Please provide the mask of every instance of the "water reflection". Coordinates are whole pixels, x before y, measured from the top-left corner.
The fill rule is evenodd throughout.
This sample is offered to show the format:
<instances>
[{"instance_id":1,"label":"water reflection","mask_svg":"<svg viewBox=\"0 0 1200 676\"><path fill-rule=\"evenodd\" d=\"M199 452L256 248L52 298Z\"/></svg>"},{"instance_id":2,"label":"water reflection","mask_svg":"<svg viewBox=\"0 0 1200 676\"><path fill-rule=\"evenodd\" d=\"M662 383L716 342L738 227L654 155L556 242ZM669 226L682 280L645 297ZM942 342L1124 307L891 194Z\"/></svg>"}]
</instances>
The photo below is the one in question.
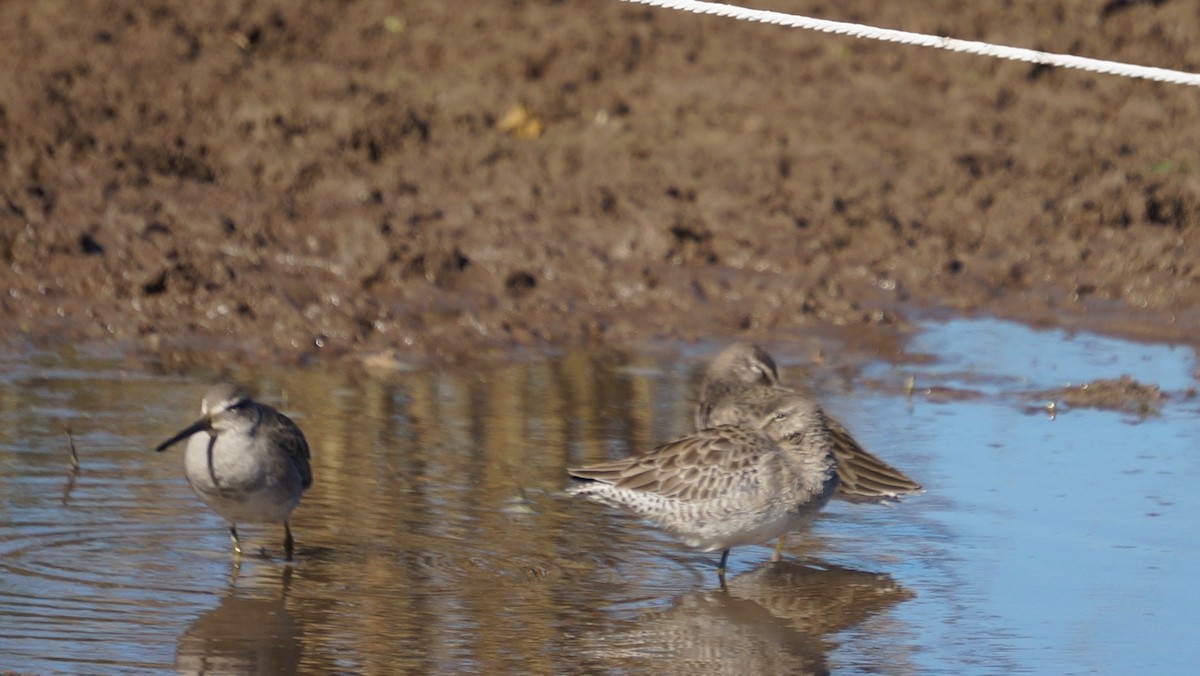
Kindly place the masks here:
<instances>
[{"instance_id":1,"label":"water reflection","mask_svg":"<svg viewBox=\"0 0 1200 676\"><path fill-rule=\"evenodd\" d=\"M621 355L574 353L556 360L498 368L360 376L314 371L281 372L249 370L232 375L264 400L294 416L312 442L316 482L293 518L297 547L295 567L252 555L232 569L221 519L201 507L184 480L180 457L154 455L152 445L192 412L209 380L151 377L127 364L50 354L0 368L0 492L0 642L13 647L5 667L34 671L170 668L196 673L307 670L566 673L577 669L579 637L614 623L629 600L683 598L714 583L710 557L684 549L638 521L581 506L564 494L565 466L645 449L688 428L690 366ZM752 606L770 616L772 606L737 591L760 577L787 593L782 571L745 573L754 556L733 567L729 590L702 604L739 619ZM816 631L778 615L802 655L821 655ZM61 430L68 425L77 444L80 470L63 489L68 466ZM247 525L241 535L250 552L273 543L272 528Z\"/></svg>"},{"instance_id":2,"label":"water reflection","mask_svg":"<svg viewBox=\"0 0 1200 676\"><path fill-rule=\"evenodd\" d=\"M829 638L913 596L886 574L869 573L836 566L784 561L764 564L753 570L730 578L725 588L683 594L672 600L668 608L652 610L615 625L610 631L586 639L590 666L602 671L616 667L658 674L805 674L830 672L829 653L836 643ZM902 664L882 665L893 671Z\"/></svg>"},{"instance_id":3,"label":"water reflection","mask_svg":"<svg viewBox=\"0 0 1200 676\"><path fill-rule=\"evenodd\" d=\"M731 558L726 590L717 589L713 555L689 550L634 517L565 495L566 468L650 448L689 430L693 362L653 356L574 353L537 363L381 374L245 369L228 375L301 424L313 448L315 484L295 513L296 565L249 555L233 577L223 522L199 503L185 482L181 457L153 454L152 447L188 417L215 374L163 377L136 363L78 354L0 355L0 667L23 673L253 669L253 659L282 670L353 673L658 673L725 664L781 672L832 669L864 672L1075 671L1149 653L1158 667L1190 664L1187 643L1162 627L1185 627L1195 607L1193 545L1198 519L1195 399L1172 395L1160 416L1132 424L1119 413L1074 410L1051 421L1024 413L1025 391L1112 375L1110 360L1061 360L1050 375L1042 362L974 364L981 350L945 330L911 346L937 356L900 365L870 364L818 392L861 441L922 479L930 493L889 510L833 504L807 533L793 537L788 562L765 566L769 547L740 547ZM1189 374L1172 381L1154 374L1193 373L1191 352L1122 344L1121 371L1173 390L1192 382ZM913 374L921 388L979 391L975 398L905 398L903 384ZM241 537L250 550L278 548L276 529L248 525ZM65 497L69 466L65 427L71 428L81 468ZM1053 346L1021 348L1033 355L1069 353L1055 334ZM790 382L819 382L825 373L788 373ZM1037 339L1023 331L1002 345ZM1115 343L1091 341L1089 349L1115 349Z\"/></svg>"},{"instance_id":4,"label":"water reflection","mask_svg":"<svg viewBox=\"0 0 1200 676\"><path fill-rule=\"evenodd\" d=\"M64 485L61 501L64 507L68 505L71 493L77 481L80 467L79 464L77 450L70 430L68 426L65 430L65 434L68 445L68 464L67 479Z\"/></svg>"},{"instance_id":5,"label":"water reflection","mask_svg":"<svg viewBox=\"0 0 1200 676\"><path fill-rule=\"evenodd\" d=\"M297 673L301 664L302 642L300 626L287 607L285 593L275 597L258 597L233 590L214 607L197 617L178 638L175 665L177 672L192 674L280 674Z\"/></svg>"}]
</instances>

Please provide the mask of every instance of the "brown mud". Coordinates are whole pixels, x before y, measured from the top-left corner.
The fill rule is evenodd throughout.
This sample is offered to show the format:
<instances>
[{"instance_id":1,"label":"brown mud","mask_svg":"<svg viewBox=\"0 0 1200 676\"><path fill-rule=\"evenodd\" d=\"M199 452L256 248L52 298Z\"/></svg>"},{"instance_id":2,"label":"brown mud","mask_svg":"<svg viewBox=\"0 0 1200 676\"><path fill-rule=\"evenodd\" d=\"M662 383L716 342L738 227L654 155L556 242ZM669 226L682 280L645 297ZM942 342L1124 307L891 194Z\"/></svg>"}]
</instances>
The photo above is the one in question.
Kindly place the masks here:
<instances>
[{"instance_id":1,"label":"brown mud","mask_svg":"<svg viewBox=\"0 0 1200 676\"><path fill-rule=\"evenodd\" d=\"M1156 385L1141 383L1126 374L1118 378L1097 380L1073 386L1065 386L1058 391L1042 393L1043 397L1051 401L1058 400L1070 407L1121 410L1144 416L1156 414L1161 404L1167 399L1167 395ZM1183 396L1194 397L1196 391L1190 390Z\"/></svg>"},{"instance_id":2,"label":"brown mud","mask_svg":"<svg viewBox=\"0 0 1200 676\"><path fill-rule=\"evenodd\" d=\"M114 345L177 367L221 353L234 360L387 364L579 346L749 338L780 342L833 330L867 343L902 330L915 311L979 312L1043 324L1076 326L1153 339L1191 341L1200 322L1200 271L1195 254L1200 228L1200 98L1194 89L632 6L615 0L514 0L464 4L435 0L211 3L30 1L0 3L0 314L5 344L72 343ZM1057 1L876 3L797 0L755 5L814 16L1191 71L1200 70L1200 16L1190 2Z\"/></svg>"}]
</instances>

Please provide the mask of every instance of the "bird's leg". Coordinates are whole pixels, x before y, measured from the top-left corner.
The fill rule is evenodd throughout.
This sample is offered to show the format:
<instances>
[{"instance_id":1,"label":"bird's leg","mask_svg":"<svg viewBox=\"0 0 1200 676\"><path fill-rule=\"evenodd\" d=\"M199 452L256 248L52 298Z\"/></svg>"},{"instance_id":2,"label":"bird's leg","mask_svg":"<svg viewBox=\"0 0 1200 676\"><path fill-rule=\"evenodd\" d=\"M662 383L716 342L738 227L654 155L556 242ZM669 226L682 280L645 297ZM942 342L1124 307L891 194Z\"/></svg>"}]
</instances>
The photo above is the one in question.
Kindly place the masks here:
<instances>
[{"instance_id":1,"label":"bird's leg","mask_svg":"<svg viewBox=\"0 0 1200 676\"><path fill-rule=\"evenodd\" d=\"M240 545L238 534L236 529L236 525L231 524L229 530L231 538L233 552L240 556L242 552Z\"/></svg>"},{"instance_id":2,"label":"bird's leg","mask_svg":"<svg viewBox=\"0 0 1200 676\"><path fill-rule=\"evenodd\" d=\"M242 561L240 556L231 557L231 565L229 579L229 586L234 586L239 578Z\"/></svg>"},{"instance_id":3,"label":"bird's leg","mask_svg":"<svg viewBox=\"0 0 1200 676\"><path fill-rule=\"evenodd\" d=\"M782 556L782 552L786 539L786 535L781 535L775 545L773 554L770 559L771 562L777 562L781 560Z\"/></svg>"},{"instance_id":4,"label":"bird's leg","mask_svg":"<svg viewBox=\"0 0 1200 676\"><path fill-rule=\"evenodd\" d=\"M284 524L285 530L285 537L284 544L287 561L293 561L294 542L289 523L285 520Z\"/></svg>"},{"instance_id":5,"label":"bird's leg","mask_svg":"<svg viewBox=\"0 0 1200 676\"><path fill-rule=\"evenodd\" d=\"M723 579L726 568L727 561L730 551L730 549L723 550L719 565L717 571L718 575Z\"/></svg>"}]
</instances>

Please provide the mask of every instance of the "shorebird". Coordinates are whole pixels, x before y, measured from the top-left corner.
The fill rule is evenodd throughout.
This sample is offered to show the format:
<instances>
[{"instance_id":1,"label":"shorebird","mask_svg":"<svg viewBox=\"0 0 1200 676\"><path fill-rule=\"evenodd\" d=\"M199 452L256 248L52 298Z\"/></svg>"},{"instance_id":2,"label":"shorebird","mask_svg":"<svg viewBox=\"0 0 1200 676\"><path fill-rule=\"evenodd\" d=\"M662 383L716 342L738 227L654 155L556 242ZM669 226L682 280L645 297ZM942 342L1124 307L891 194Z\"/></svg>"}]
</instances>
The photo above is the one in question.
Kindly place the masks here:
<instances>
[{"instance_id":1,"label":"shorebird","mask_svg":"<svg viewBox=\"0 0 1200 676\"><path fill-rule=\"evenodd\" d=\"M284 546L288 562L293 560L294 543L289 522L290 514L299 502L302 494L312 483L309 447L302 432L292 420L270 406L253 401L244 389L234 384L222 383L212 387L202 399L200 419L155 448L160 452L186 438L185 469L187 480L198 497L219 515L228 521L233 551L241 555L237 523L283 523L285 531Z\"/></svg>"},{"instance_id":2,"label":"shorebird","mask_svg":"<svg viewBox=\"0 0 1200 676\"><path fill-rule=\"evenodd\" d=\"M718 354L706 367L695 414L696 430L731 424L745 424L755 420L782 395L794 394L795 390L781 386L776 364L769 354L759 346L748 343L735 343ZM921 485L864 449L839 421L826 414L826 423L833 441L839 479L838 498L854 502L882 502L922 492Z\"/></svg>"},{"instance_id":3,"label":"shorebird","mask_svg":"<svg viewBox=\"0 0 1200 676\"><path fill-rule=\"evenodd\" d=\"M823 412L810 398L787 392L765 407L751 423L711 427L655 448L644 454L567 471L582 483L567 490L609 505L627 509L643 517L692 546L705 551L722 551L718 572L722 579L731 547L767 542L807 523L832 496L838 485L833 441Z\"/></svg>"}]
</instances>

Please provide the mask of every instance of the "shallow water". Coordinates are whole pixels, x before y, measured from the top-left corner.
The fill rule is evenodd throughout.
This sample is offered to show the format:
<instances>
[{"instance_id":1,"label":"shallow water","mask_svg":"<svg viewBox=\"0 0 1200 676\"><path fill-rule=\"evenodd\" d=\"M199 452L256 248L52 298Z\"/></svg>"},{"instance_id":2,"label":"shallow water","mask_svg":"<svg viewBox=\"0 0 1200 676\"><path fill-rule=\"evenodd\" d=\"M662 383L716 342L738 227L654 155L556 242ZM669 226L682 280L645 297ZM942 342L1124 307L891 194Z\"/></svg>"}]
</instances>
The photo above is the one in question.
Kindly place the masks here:
<instances>
[{"instance_id":1,"label":"shallow water","mask_svg":"<svg viewBox=\"0 0 1200 676\"><path fill-rule=\"evenodd\" d=\"M642 450L687 431L693 361L667 363L645 356L579 354L485 371L406 372L360 378L317 372L240 371L236 377L299 422L313 446L316 483L294 516L298 562L282 564L281 527L242 527L247 554L233 567L224 524L195 499L182 476L181 449L155 454L152 446L195 418L207 380L158 377L126 361L85 354L38 353L0 358L0 669L28 672L144 671L421 673L791 673L832 669L840 673L1183 672L1200 659L1191 631L1197 593L1200 449L1193 351L972 319L925 326L895 363L873 362L840 376L778 353L787 383L810 386L865 445L923 482L929 492L893 507L834 503L807 533L792 535L784 563L768 564L769 547L740 547L731 555L728 588L721 591L713 571L717 555L690 551L630 517L563 494L564 467ZM1152 415L1059 406L1052 419L1038 391L1126 374L1171 395ZM66 426L77 446L81 469L69 484Z\"/></svg>"}]
</instances>

